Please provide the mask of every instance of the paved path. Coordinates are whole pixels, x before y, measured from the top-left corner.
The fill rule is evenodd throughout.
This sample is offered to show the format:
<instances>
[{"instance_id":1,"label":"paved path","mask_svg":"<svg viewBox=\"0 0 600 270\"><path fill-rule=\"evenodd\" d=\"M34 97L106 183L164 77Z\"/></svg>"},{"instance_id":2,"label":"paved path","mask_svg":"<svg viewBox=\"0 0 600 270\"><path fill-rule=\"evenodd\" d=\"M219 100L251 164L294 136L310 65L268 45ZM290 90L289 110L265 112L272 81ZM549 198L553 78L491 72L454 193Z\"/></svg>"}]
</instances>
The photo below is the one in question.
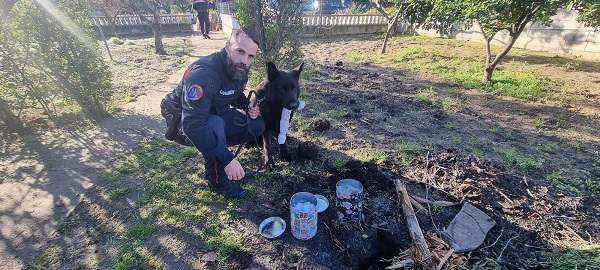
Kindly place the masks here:
<instances>
[{"instance_id":1,"label":"paved path","mask_svg":"<svg viewBox=\"0 0 600 270\"><path fill-rule=\"evenodd\" d=\"M17 165L15 170L0 176L0 269L19 269L43 252L48 240L55 232L61 223L77 205L83 195L94 183L103 170L110 167L112 161L129 150L144 138L151 137L161 137L164 125L159 106L161 98L177 85L186 67L171 75L166 82L148 90L147 94L128 104L117 114L101 122L97 128L85 132L32 134L25 135L9 134L0 131L0 166ZM190 63L199 57L219 50L225 45L226 37L222 32L211 33L212 40L205 40L196 33L191 39L196 46L190 59Z\"/></svg>"}]
</instances>

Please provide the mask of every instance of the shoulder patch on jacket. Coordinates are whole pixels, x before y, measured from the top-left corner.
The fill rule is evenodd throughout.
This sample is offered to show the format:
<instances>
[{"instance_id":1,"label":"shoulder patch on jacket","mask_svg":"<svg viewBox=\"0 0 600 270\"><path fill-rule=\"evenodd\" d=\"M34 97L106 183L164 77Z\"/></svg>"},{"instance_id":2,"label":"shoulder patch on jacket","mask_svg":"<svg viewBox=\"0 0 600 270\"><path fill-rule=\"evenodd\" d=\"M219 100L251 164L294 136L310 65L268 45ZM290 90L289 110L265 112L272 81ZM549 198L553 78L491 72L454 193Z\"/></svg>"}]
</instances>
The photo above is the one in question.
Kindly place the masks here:
<instances>
[{"instance_id":1,"label":"shoulder patch on jacket","mask_svg":"<svg viewBox=\"0 0 600 270\"><path fill-rule=\"evenodd\" d=\"M196 84L192 84L188 89L185 97L188 101L191 100L197 100L203 97L203 89L200 85Z\"/></svg>"}]
</instances>

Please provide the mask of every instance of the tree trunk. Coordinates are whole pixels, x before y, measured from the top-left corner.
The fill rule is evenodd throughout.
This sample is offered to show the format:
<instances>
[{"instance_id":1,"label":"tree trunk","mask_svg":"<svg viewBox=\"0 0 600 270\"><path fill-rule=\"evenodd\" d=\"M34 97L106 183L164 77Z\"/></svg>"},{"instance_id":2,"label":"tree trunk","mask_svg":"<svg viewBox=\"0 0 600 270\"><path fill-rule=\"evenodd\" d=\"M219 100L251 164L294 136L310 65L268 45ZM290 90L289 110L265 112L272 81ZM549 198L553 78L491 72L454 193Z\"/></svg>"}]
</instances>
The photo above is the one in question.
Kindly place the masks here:
<instances>
[{"instance_id":1,"label":"tree trunk","mask_svg":"<svg viewBox=\"0 0 600 270\"><path fill-rule=\"evenodd\" d=\"M11 109L9 105L5 100L0 97L0 120L11 130L24 128L23 124L22 123L16 115L15 116Z\"/></svg>"},{"instance_id":2,"label":"tree trunk","mask_svg":"<svg viewBox=\"0 0 600 270\"><path fill-rule=\"evenodd\" d=\"M143 0L144 5L151 10L152 10L152 14L155 21L151 24L154 34L155 52L160 55L166 55L166 52L162 41L163 33L162 35L162 30L160 24L160 15L159 11L146 0Z\"/></svg>"},{"instance_id":3,"label":"tree trunk","mask_svg":"<svg viewBox=\"0 0 600 270\"><path fill-rule=\"evenodd\" d=\"M116 19L121 10L120 8L112 17L109 13L102 5L97 5L100 9L105 15L108 19L108 22L112 32L113 36L118 37L116 38L121 38L119 34L118 33L116 26Z\"/></svg>"},{"instance_id":4,"label":"tree trunk","mask_svg":"<svg viewBox=\"0 0 600 270\"><path fill-rule=\"evenodd\" d=\"M386 33L380 54L384 54L386 52L387 44L389 37L393 35L395 32L398 20L401 15L401 11L399 8L396 12L396 13L390 23L388 23L388 27Z\"/></svg>"},{"instance_id":5,"label":"tree trunk","mask_svg":"<svg viewBox=\"0 0 600 270\"><path fill-rule=\"evenodd\" d=\"M3 0L1 1L0 2L0 18L4 19L5 18L6 18L8 13L13 6L18 0Z\"/></svg>"},{"instance_id":6,"label":"tree trunk","mask_svg":"<svg viewBox=\"0 0 600 270\"><path fill-rule=\"evenodd\" d=\"M262 53L265 57L265 60L270 61L272 61L271 56L267 48L266 35L266 30L264 24L262 15L262 11L261 0L256 0L256 7L259 18L259 23L261 38L261 47Z\"/></svg>"},{"instance_id":7,"label":"tree trunk","mask_svg":"<svg viewBox=\"0 0 600 270\"><path fill-rule=\"evenodd\" d=\"M492 62L491 48L490 44L494 36L499 30L495 32L488 38L480 23L480 32L483 36L486 41L486 61L484 69L484 76L483 78L484 82L491 82L493 72L495 68L503 58L511 50L517 39L520 35L535 13L539 10L541 6L537 5L538 6L533 6L531 11L524 11L522 15L517 22L513 26L509 28L505 28L509 33L509 37L503 50L498 54L495 57Z\"/></svg>"},{"instance_id":8,"label":"tree trunk","mask_svg":"<svg viewBox=\"0 0 600 270\"><path fill-rule=\"evenodd\" d=\"M130 8L137 14L141 21L149 25L152 29L154 34L155 52L160 55L167 55L162 41L162 36L163 36L160 24L160 15L157 9L146 0L141 0L142 5L143 5L148 9L152 11L153 18L153 22L151 22L144 16L140 7L131 2L131 0L120 0Z\"/></svg>"}]
</instances>

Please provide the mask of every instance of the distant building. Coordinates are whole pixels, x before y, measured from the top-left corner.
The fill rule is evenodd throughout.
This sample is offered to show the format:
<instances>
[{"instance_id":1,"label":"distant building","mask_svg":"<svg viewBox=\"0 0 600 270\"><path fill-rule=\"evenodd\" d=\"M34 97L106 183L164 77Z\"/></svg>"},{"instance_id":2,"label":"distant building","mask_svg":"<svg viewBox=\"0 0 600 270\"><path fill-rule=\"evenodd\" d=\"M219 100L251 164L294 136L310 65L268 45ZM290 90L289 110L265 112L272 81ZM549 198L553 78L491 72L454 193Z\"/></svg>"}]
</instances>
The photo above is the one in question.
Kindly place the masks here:
<instances>
[{"instance_id":1,"label":"distant building","mask_svg":"<svg viewBox=\"0 0 600 270\"><path fill-rule=\"evenodd\" d=\"M349 6L350 0L307 0L305 3L304 14L320 14L320 8L322 7L322 14L332 14L338 11L343 9L347 2ZM322 1L322 5L321 5L320 1Z\"/></svg>"}]
</instances>

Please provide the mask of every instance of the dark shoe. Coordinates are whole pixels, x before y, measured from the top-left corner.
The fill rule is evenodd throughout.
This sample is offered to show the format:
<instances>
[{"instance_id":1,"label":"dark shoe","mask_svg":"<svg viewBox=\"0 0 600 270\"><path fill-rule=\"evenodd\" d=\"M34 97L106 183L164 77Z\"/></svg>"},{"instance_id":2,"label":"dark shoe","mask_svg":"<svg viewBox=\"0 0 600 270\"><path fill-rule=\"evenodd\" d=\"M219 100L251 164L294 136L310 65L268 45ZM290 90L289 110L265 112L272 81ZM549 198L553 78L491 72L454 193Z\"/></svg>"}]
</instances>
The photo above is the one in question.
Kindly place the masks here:
<instances>
[{"instance_id":1,"label":"dark shoe","mask_svg":"<svg viewBox=\"0 0 600 270\"><path fill-rule=\"evenodd\" d=\"M244 196L246 191L237 184L225 178L226 179L220 179L219 178L218 183L214 183L211 181L207 181L209 182L209 186L211 190L229 198L239 198Z\"/></svg>"},{"instance_id":2,"label":"dark shoe","mask_svg":"<svg viewBox=\"0 0 600 270\"><path fill-rule=\"evenodd\" d=\"M207 34L203 34L204 38L207 39L211 39L209 35Z\"/></svg>"}]
</instances>

